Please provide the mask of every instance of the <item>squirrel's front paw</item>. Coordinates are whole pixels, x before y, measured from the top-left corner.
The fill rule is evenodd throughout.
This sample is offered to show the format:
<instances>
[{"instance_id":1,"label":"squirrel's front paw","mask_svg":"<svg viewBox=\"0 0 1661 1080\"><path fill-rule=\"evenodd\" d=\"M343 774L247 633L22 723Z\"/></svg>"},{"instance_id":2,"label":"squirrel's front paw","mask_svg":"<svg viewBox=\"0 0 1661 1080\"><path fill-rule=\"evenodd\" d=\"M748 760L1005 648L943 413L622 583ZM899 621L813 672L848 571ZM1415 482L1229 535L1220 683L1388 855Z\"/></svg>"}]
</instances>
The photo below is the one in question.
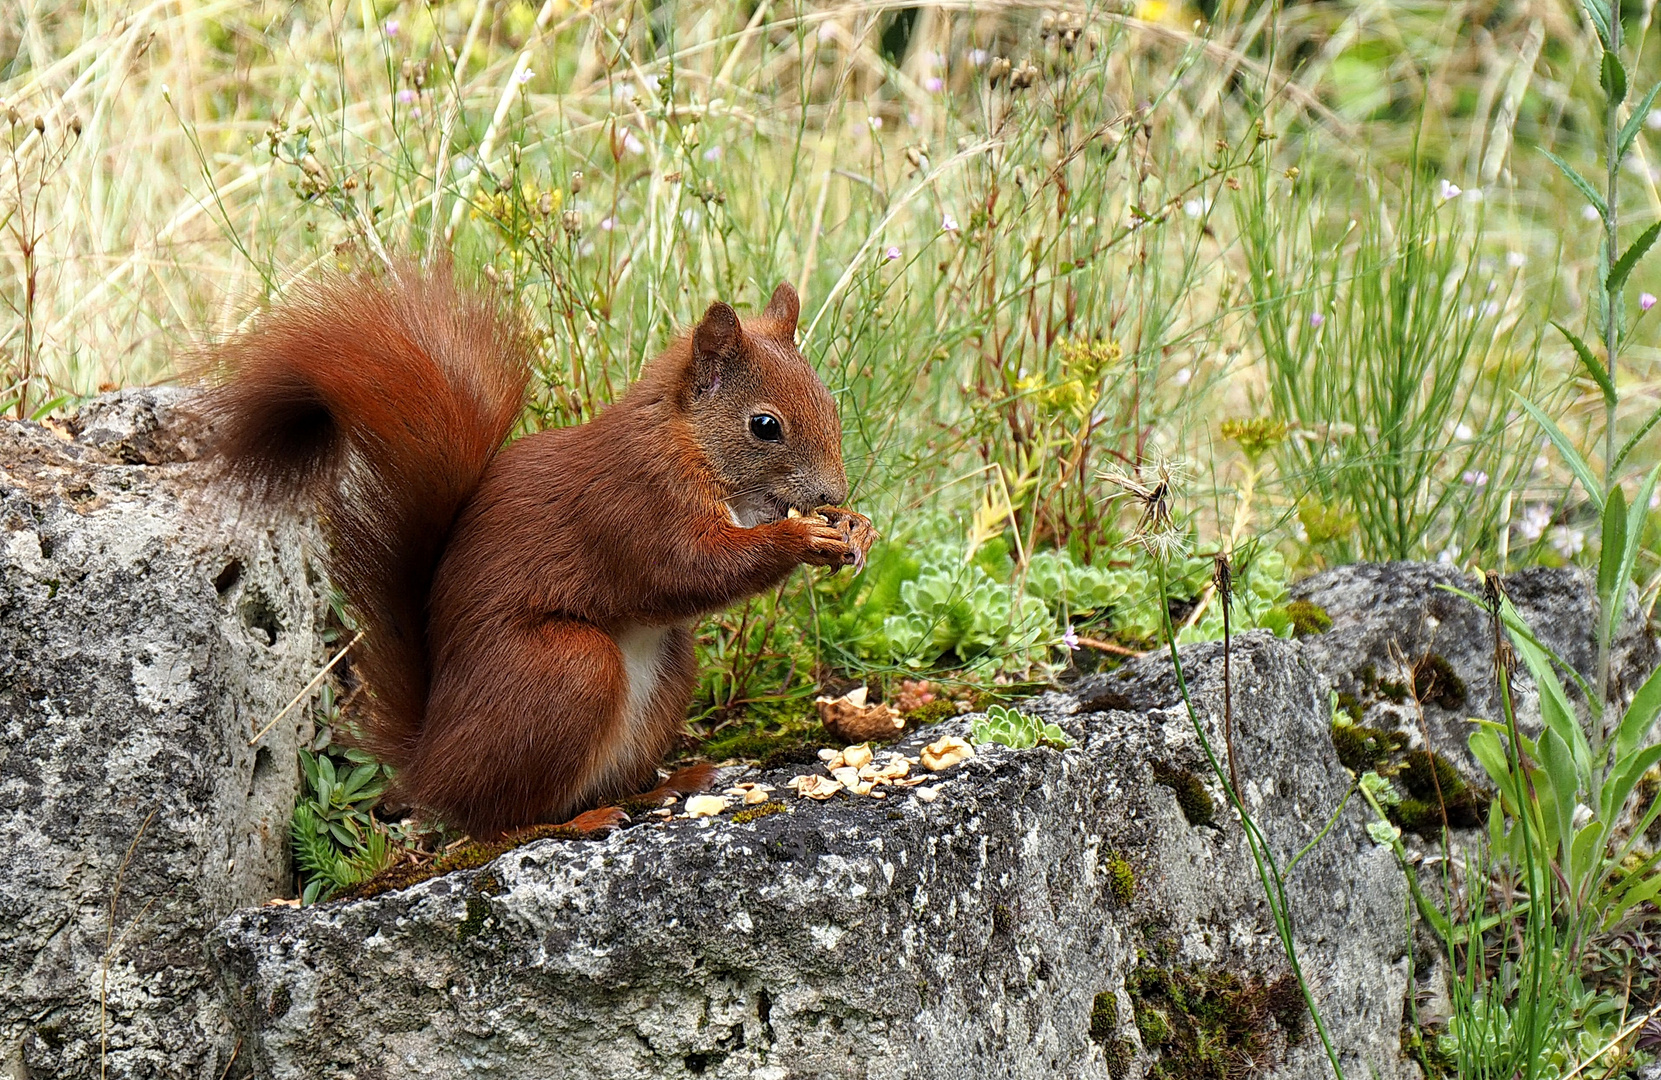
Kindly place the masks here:
<instances>
[{"instance_id":1,"label":"squirrel's front paw","mask_svg":"<svg viewBox=\"0 0 1661 1080\"><path fill-rule=\"evenodd\" d=\"M775 526L786 532L796 549L798 561L811 565L838 567L854 564L862 559L863 553L857 550L841 526L819 516L803 516L777 521Z\"/></svg>"},{"instance_id":2,"label":"squirrel's front paw","mask_svg":"<svg viewBox=\"0 0 1661 1080\"><path fill-rule=\"evenodd\" d=\"M857 512L838 507L824 507L815 512L839 529L847 545L855 554L852 564L858 569L863 569L869 549L880 536L869 518Z\"/></svg>"}]
</instances>

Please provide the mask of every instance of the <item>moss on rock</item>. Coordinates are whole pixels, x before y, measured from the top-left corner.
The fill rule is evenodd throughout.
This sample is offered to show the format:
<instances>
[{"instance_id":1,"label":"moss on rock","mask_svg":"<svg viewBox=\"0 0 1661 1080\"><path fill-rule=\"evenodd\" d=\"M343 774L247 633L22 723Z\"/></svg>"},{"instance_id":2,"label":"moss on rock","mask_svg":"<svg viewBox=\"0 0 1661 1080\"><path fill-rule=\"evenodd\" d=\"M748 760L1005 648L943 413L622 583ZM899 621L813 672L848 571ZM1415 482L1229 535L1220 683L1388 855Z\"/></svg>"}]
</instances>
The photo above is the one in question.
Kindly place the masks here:
<instances>
[{"instance_id":1,"label":"moss on rock","mask_svg":"<svg viewBox=\"0 0 1661 1080\"><path fill-rule=\"evenodd\" d=\"M1209 791L1197 775L1189 770L1161 762L1154 762L1153 773L1156 782L1171 789L1174 793L1179 807L1190 824L1194 826L1206 826L1215 824L1215 803Z\"/></svg>"},{"instance_id":2,"label":"moss on rock","mask_svg":"<svg viewBox=\"0 0 1661 1080\"><path fill-rule=\"evenodd\" d=\"M1155 1056L1145 1075L1151 1080L1229 1080L1268 1071L1281 1061L1285 1045L1293 1041L1293 1030L1280 1020L1283 1012L1302 1037L1302 1016L1291 1011L1285 984L1290 975L1269 984L1258 974L1244 977L1229 968L1165 968L1146 966L1134 970L1125 983L1145 1050Z\"/></svg>"},{"instance_id":3,"label":"moss on rock","mask_svg":"<svg viewBox=\"0 0 1661 1080\"><path fill-rule=\"evenodd\" d=\"M1325 633L1332 628L1333 621L1327 611L1319 605L1307 600L1294 600L1285 605L1286 614L1291 618L1294 637L1301 637Z\"/></svg>"}]
</instances>

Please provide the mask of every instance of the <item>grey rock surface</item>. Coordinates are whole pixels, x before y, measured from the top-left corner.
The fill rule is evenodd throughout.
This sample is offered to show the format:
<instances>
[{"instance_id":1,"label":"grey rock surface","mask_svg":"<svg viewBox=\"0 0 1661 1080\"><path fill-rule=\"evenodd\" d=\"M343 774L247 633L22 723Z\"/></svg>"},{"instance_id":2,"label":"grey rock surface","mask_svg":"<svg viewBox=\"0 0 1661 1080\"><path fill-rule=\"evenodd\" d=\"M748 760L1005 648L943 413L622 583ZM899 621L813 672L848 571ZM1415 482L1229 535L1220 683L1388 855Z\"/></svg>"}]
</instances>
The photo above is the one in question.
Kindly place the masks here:
<instances>
[{"instance_id":1,"label":"grey rock surface","mask_svg":"<svg viewBox=\"0 0 1661 1080\"><path fill-rule=\"evenodd\" d=\"M320 608L308 580L300 526L228 519L201 499L200 468L190 465L198 434L178 410L183 391L126 391L100 399L65 424L0 423L0 851L0 1077L219 1077L235 1043L202 945L206 930L232 910L282 893L291 883L286 831L298 785L295 759L302 709L251 747L248 739L313 674L320 654Z\"/></svg>"},{"instance_id":2,"label":"grey rock surface","mask_svg":"<svg viewBox=\"0 0 1661 1080\"><path fill-rule=\"evenodd\" d=\"M782 785L808 767L726 776L770 781L789 809L742 824L722 817L643 824L599 842L542 841L511 851L483 869L440 877L368 900L237 912L216 929L211 945L243 1039L239 1065L260 1077L753 1078L1139 1077L1162 1048L1142 1047L1134 1017L1137 971L1169 970L1272 984L1289 970L1238 820L1220 807L1213 826L1191 824L1155 768L1211 777L1167 660L1150 658L1023 706L1071 732L1076 749L987 747L947 776L933 800L898 792L882 801L843 794L825 804L795 797ZM1370 842L1354 801L1286 878L1301 962L1350 1076L1414 1077L1397 1050L1408 971L1403 882L1388 852ZM1339 807L1349 780L1331 752L1324 685L1295 644L1254 633L1234 643L1234 742L1243 789L1281 867L1315 838ZM1221 753L1221 647L1204 644L1184 650L1188 680L1210 738ZM1312 1033L1290 1047L1277 1022L1265 1019L1267 1076L1317 1078L1329 1067ZM1137 883L1127 903L1113 889L1116 859L1128 864ZM968 726L962 719L911 737L904 749Z\"/></svg>"},{"instance_id":3,"label":"grey rock surface","mask_svg":"<svg viewBox=\"0 0 1661 1080\"><path fill-rule=\"evenodd\" d=\"M1489 617L1480 607L1445 590L1445 585L1480 594L1482 581L1453 567L1438 564L1392 563L1344 565L1293 584L1292 596L1319 604L1334 621L1331 630L1300 639L1306 655L1336 691L1353 697L1370 725L1402 729L1419 745L1428 731L1432 749L1463 763L1462 770L1474 778L1486 779L1468 748L1469 717L1502 720L1494 675ZM1516 608L1542 641L1590 681L1595 665L1595 593L1588 575L1577 569L1529 568L1504 577L1504 585ZM1633 603L1613 646L1611 668L1613 685L1623 705L1661 661L1661 649ZM1424 700L1392 700L1395 691L1379 687L1380 680L1413 686L1413 668L1439 656L1458 678L1458 693L1436 687L1423 671L1419 681ZM1531 734L1539 725L1538 697L1526 669L1520 667L1513 687L1519 725ZM1562 679L1577 701L1583 700L1571 680Z\"/></svg>"}]
</instances>

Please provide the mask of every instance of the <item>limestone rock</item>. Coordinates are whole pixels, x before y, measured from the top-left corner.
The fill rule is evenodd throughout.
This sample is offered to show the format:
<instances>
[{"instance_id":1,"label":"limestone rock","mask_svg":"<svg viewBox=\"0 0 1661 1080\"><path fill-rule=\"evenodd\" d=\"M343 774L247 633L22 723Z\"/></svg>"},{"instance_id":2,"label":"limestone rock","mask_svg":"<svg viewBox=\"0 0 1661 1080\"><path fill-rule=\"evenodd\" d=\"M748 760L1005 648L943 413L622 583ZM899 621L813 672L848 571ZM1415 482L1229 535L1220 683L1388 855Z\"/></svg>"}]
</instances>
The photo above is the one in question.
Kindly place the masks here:
<instances>
[{"instance_id":1,"label":"limestone rock","mask_svg":"<svg viewBox=\"0 0 1661 1080\"><path fill-rule=\"evenodd\" d=\"M1292 596L1320 605L1332 620L1331 630L1300 639L1307 657L1337 691L1363 708L1368 724L1403 729L1418 745L1423 743L1419 712L1400 689L1419 683L1424 723L1433 749L1460 762L1469 777L1487 780L1468 750L1469 717L1501 720L1488 616L1482 608L1442 588L1449 585L1479 594L1482 581L1453 567L1438 564L1390 563L1342 566L1293 584ZM1541 640L1590 680L1595 664L1595 592L1589 576L1577 569L1529 568L1503 578L1512 602ZM1623 704L1661 662L1661 649L1632 604L1612 652L1611 676ZM1520 726L1530 734L1539 727L1538 698L1525 668L1519 668L1514 695ZM1438 678L1433 670L1444 664L1455 679ZM1579 701L1579 690L1565 677L1564 683Z\"/></svg>"},{"instance_id":2,"label":"limestone rock","mask_svg":"<svg viewBox=\"0 0 1661 1080\"><path fill-rule=\"evenodd\" d=\"M193 430L177 412L183 391L126 391L100 399L65 424L0 423L0 852L0 1077L219 1077L234 1045L202 944L205 930L232 910L283 893L292 875L285 836L298 785L295 759L302 709L252 747L247 740L309 678L319 660L319 607L310 587L298 525L231 520L201 499Z\"/></svg>"},{"instance_id":3,"label":"limestone rock","mask_svg":"<svg viewBox=\"0 0 1661 1080\"><path fill-rule=\"evenodd\" d=\"M1133 1077L1175 1047L1143 1039L1137 1016L1152 1030L1150 988L1164 978L1211 979L1216 987L1286 987L1287 966L1238 819L1219 805L1209 826L1189 823L1197 803L1221 800L1165 659L1147 658L1116 674L1023 705L1066 729L1079 745L1070 750L985 748L938 779L939 797L789 799L789 810L735 824L732 816L642 824L600 842L541 841L510 852L489 866L359 902L239 911L217 928L211 943L254 1076L279 1078L412 1077L666 1078ZM1407 971L1403 881L1389 853L1368 840L1359 801L1351 801L1326 838L1286 875L1301 961L1349 1075L1416 1076L1398 1055ZM1330 747L1324 685L1294 644L1254 633L1236 642L1232 660L1236 762L1250 804L1282 868L1327 825L1349 784ZM1324 1077L1328 1065L1312 1029L1288 1047L1285 1028L1263 1013L1261 1051L1275 1077ZM1213 744L1221 754L1221 647L1186 649L1187 677ZM910 755L943 734L967 734L960 718L899 743ZM803 768L725 777L784 783Z\"/></svg>"}]
</instances>

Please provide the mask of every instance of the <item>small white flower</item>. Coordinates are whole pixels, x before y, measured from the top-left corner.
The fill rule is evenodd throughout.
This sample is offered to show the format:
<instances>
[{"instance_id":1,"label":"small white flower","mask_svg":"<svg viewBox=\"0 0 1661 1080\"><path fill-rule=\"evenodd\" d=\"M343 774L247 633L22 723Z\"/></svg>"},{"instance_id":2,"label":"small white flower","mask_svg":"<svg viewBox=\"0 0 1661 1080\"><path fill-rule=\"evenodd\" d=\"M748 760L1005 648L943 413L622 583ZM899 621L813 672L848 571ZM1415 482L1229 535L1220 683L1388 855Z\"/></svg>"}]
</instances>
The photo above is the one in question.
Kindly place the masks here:
<instances>
[{"instance_id":1,"label":"small white flower","mask_svg":"<svg viewBox=\"0 0 1661 1080\"><path fill-rule=\"evenodd\" d=\"M702 156L704 161L713 162L721 158L723 151L720 146L711 146L704 151Z\"/></svg>"},{"instance_id":2,"label":"small white flower","mask_svg":"<svg viewBox=\"0 0 1661 1080\"><path fill-rule=\"evenodd\" d=\"M1469 425L1461 423L1456 426L1455 432L1456 438L1463 441L1467 441L1471 439L1473 435L1473 431Z\"/></svg>"},{"instance_id":3,"label":"small white flower","mask_svg":"<svg viewBox=\"0 0 1661 1080\"><path fill-rule=\"evenodd\" d=\"M613 217L608 216L602 219L599 223L599 227L604 231L610 231L615 228L616 222Z\"/></svg>"},{"instance_id":4,"label":"small white flower","mask_svg":"<svg viewBox=\"0 0 1661 1080\"><path fill-rule=\"evenodd\" d=\"M1437 559L1437 563L1445 565L1452 565L1456 563L1461 553L1461 549L1457 544L1453 544L1439 553Z\"/></svg>"},{"instance_id":5,"label":"small white flower","mask_svg":"<svg viewBox=\"0 0 1661 1080\"><path fill-rule=\"evenodd\" d=\"M1597 208L1592 205L1588 204L1582 208L1581 217L1588 222L1595 222L1600 220L1601 216Z\"/></svg>"},{"instance_id":6,"label":"small white flower","mask_svg":"<svg viewBox=\"0 0 1661 1080\"><path fill-rule=\"evenodd\" d=\"M941 228L944 232L953 233L959 230L959 225L956 219L947 211L943 216Z\"/></svg>"},{"instance_id":7,"label":"small white flower","mask_svg":"<svg viewBox=\"0 0 1661 1080\"><path fill-rule=\"evenodd\" d=\"M1644 123L1651 130L1661 130L1661 109L1654 109L1647 114Z\"/></svg>"},{"instance_id":8,"label":"small white flower","mask_svg":"<svg viewBox=\"0 0 1661 1080\"><path fill-rule=\"evenodd\" d=\"M1202 216L1212 207L1211 198L1193 198L1184 202L1183 209L1184 214L1191 218L1197 218Z\"/></svg>"},{"instance_id":9,"label":"small white flower","mask_svg":"<svg viewBox=\"0 0 1661 1080\"><path fill-rule=\"evenodd\" d=\"M1489 474L1481 470L1466 470L1461 477L1462 482L1470 486L1481 488L1486 486L1490 479Z\"/></svg>"},{"instance_id":10,"label":"small white flower","mask_svg":"<svg viewBox=\"0 0 1661 1080\"><path fill-rule=\"evenodd\" d=\"M1513 269L1519 269L1526 264L1527 258L1524 252L1516 250L1512 250L1507 253L1506 258L1506 262L1509 267Z\"/></svg>"},{"instance_id":11,"label":"small white flower","mask_svg":"<svg viewBox=\"0 0 1661 1080\"><path fill-rule=\"evenodd\" d=\"M1646 292L1642 292L1639 298L1639 306L1642 311L1646 312L1652 309L1655 305L1657 301L1656 295Z\"/></svg>"},{"instance_id":12,"label":"small white flower","mask_svg":"<svg viewBox=\"0 0 1661 1080\"><path fill-rule=\"evenodd\" d=\"M1075 629L1070 623L1064 633L1062 639L1062 643L1069 649L1073 651L1079 650L1080 646L1079 639Z\"/></svg>"},{"instance_id":13,"label":"small white flower","mask_svg":"<svg viewBox=\"0 0 1661 1080\"><path fill-rule=\"evenodd\" d=\"M406 88L397 90L396 99L398 103L407 105L415 103L416 98L416 93L411 89Z\"/></svg>"},{"instance_id":14,"label":"small white flower","mask_svg":"<svg viewBox=\"0 0 1661 1080\"><path fill-rule=\"evenodd\" d=\"M974 66L979 67L984 65L990 57L988 51L984 49L976 48L970 50L967 55L970 63Z\"/></svg>"},{"instance_id":15,"label":"small white flower","mask_svg":"<svg viewBox=\"0 0 1661 1080\"><path fill-rule=\"evenodd\" d=\"M1560 553L1564 558L1572 558L1583 551L1585 544L1585 534L1580 530L1570 528L1566 526L1557 526L1551 530L1549 541L1552 547Z\"/></svg>"},{"instance_id":16,"label":"small white flower","mask_svg":"<svg viewBox=\"0 0 1661 1080\"><path fill-rule=\"evenodd\" d=\"M1524 509L1523 517L1515 524L1519 534L1525 539L1531 542L1539 540L1551 523L1553 512L1547 504L1535 503Z\"/></svg>"},{"instance_id":17,"label":"small white flower","mask_svg":"<svg viewBox=\"0 0 1661 1080\"><path fill-rule=\"evenodd\" d=\"M1462 189L1457 185L1445 178L1439 180L1439 196L1441 200L1445 201L1457 198L1461 195Z\"/></svg>"},{"instance_id":18,"label":"small white flower","mask_svg":"<svg viewBox=\"0 0 1661 1080\"><path fill-rule=\"evenodd\" d=\"M534 71L529 68L525 68L518 73L517 80L520 85L528 84L534 76Z\"/></svg>"},{"instance_id":19,"label":"small white flower","mask_svg":"<svg viewBox=\"0 0 1661 1080\"><path fill-rule=\"evenodd\" d=\"M868 117L867 121L870 127L874 131L881 130L883 126L883 121L882 117L873 115Z\"/></svg>"},{"instance_id":20,"label":"small white flower","mask_svg":"<svg viewBox=\"0 0 1661 1080\"><path fill-rule=\"evenodd\" d=\"M626 132L623 141L625 149L629 152L638 154L645 151L645 145L631 132Z\"/></svg>"},{"instance_id":21,"label":"small white flower","mask_svg":"<svg viewBox=\"0 0 1661 1080\"><path fill-rule=\"evenodd\" d=\"M1182 367L1173 375L1173 382L1177 387L1185 386L1191 381L1193 374L1192 369L1188 367Z\"/></svg>"}]
</instances>

